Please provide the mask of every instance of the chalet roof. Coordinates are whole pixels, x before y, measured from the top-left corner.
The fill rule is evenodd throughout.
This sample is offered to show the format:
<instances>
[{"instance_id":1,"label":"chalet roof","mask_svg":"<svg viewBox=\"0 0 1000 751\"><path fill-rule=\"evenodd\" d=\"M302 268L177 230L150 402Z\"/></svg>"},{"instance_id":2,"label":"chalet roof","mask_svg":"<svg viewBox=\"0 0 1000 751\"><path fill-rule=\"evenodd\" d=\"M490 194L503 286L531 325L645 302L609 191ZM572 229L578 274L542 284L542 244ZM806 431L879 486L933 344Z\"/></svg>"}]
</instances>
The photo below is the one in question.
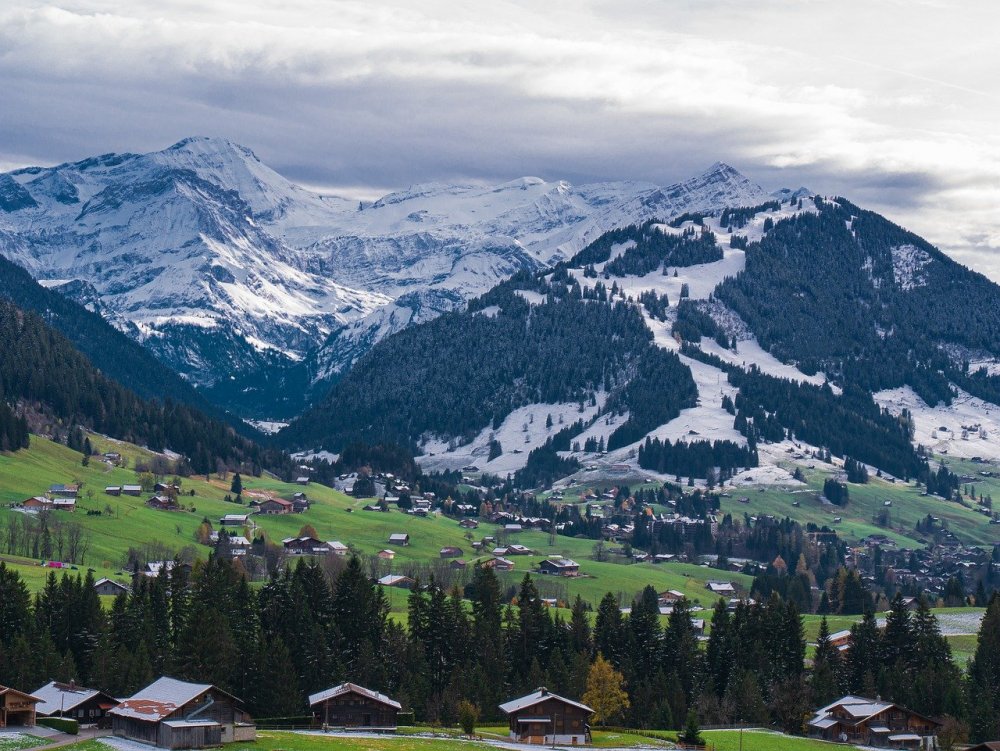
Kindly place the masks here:
<instances>
[{"instance_id":1,"label":"chalet roof","mask_svg":"<svg viewBox=\"0 0 1000 751\"><path fill-rule=\"evenodd\" d=\"M389 541L392 542L406 540L410 539L408 533L394 533L389 535Z\"/></svg>"},{"instance_id":2,"label":"chalet roof","mask_svg":"<svg viewBox=\"0 0 1000 751\"><path fill-rule=\"evenodd\" d=\"M16 694L27 698L37 703L42 700L38 697L16 689L0 685L0 696L10 693Z\"/></svg>"},{"instance_id":3,"label":"chalet roof","mask_svg":"<svg viewBox=\"0 0 1000 751\"><path fill-rule=\"evenodd\" d=\"M413 579L404 575L396 575L390 574L382 577L378 580L378 584L385 586L396 586L402 583L410 582L414 582Z\"/></svg>"},{"instance_id":4,"label":"chalet roof","mask_svg":"<svg viewBox=\"0 0 1000 751\"><path fill-rule=\"evenodd\" d=\"M560 568L578 568L579 564L570 559L562 558L557 558L553 559L546 559L540 562L540 565L548 564Z\"/></svg>"},{"instance_id":5,"label":"chalet roof","mask_svg":"<svg viewBox=\"0 0 1000 751\"><path fill-rule=\"evenodd\" d=\"M100 694L99 690L52 681L34 692L34 696L40 700L36 708L37 713L47 715L62 711L69 711Z\"/></svg>"},{"instance_id":6,"label":"chalet roof","mask_svg":"<svg viewBox=\"0 0 1000 751\"><path fill-rule=\"evenodd\" d=\"M110 711L113 715L152 722L158 722L167 718L179 708L193 701L214 687L210 684L200 684L190 683L167 677L161 677L126 700Z\"/></svg>"},{"instance_id":7,"label":"chalet roof","mask_svg":"<svg viewBox=\"0 0 1000 751\"><path fill-rule=\"evenodd\" d=\"M528 695L512 700L498 706L505 714L509 714L527 709L545 701L552 699L578 708L588 713L593 713L593 709L581 703L570 700L550 692L544 687L540 687L534 692Z\"/></svg>"},{"instance_id":8,"label":"chalet roof","mask_svg":"<svg viewBox=\"0 0 1000 751\"><path fill-rule=\"evenodd\" d=\"M118 587L124 591L128 591L129 587L125 584L105 577L95 582L94 586L96 587L102 585L100 584L108 583Z\"/></svg>"},{"instance_id":9,"label":"chalet roof","mask_svg":"<svg viewBox=\"0 0 1000 751\"><path fill-rule=\"evenodd\" d=\"M349 682L346 682L309 696L309 704L312 706L325 701L347 693L355 693L399 710L401 709L401 704L385 695Z\"/></svg>"}]
</instances>

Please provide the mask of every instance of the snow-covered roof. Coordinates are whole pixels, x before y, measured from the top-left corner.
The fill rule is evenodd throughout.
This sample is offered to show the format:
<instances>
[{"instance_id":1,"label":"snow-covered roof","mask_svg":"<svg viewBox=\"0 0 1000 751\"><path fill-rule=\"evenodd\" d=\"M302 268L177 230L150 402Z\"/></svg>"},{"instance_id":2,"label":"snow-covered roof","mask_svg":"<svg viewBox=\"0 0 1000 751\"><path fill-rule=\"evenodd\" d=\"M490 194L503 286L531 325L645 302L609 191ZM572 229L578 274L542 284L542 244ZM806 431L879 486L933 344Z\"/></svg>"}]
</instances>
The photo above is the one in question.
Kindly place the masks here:
<instances>
[{"instance_id":1,"label":"snow-covered roof","mask_svg":"<svg viewBox=\"0 0 1000 751\"><path fill-rule=\"evenodd\" d=\"M167 677L161 677L129 698L110 711L113 715L152 722L157 722L168 717L179 708L193 701L212 688L212 684L194 684Z\"/></svg>"},{"instance_id":2,"label":"snow-covered roof","mask_svg":"<svg viewBox=\"0 0 1000 751\"><path fill-rule=\"evenodd\" d=\"M510 714L531 707L548 700L553 699L574 706L591 714L594 710L584 704L570 700L550 692L545 687L540 687L534 693L510 701L500 705L499 708L506 714Z\"/></svg>"},{"instance_id":3,"label":"snow-covered roof","mask_svg":"<svg viewBox=\"0 0 1000 751\"><path fill-rule=\"evenodd\" d=\"M385 704L398 710L401 710L401 704L385 695L380 693L357 685L352 683L343 683L333 687L309 696L309 702L310 706L347 693L355 693L378 702Z\"/></svg>"},{"instance_id":4,"label":"snow-covered roof","mask_svg":"<svg viewBox=\"0 0 1000 751\"><path fill-rule=\"evenodd\" d=\"M52 681L34 692L33 695L41 701L36 707L36 712L40 715L49 715L58 712L71 710L100 693L96 690Z\"/></svg>"}]
</instances>

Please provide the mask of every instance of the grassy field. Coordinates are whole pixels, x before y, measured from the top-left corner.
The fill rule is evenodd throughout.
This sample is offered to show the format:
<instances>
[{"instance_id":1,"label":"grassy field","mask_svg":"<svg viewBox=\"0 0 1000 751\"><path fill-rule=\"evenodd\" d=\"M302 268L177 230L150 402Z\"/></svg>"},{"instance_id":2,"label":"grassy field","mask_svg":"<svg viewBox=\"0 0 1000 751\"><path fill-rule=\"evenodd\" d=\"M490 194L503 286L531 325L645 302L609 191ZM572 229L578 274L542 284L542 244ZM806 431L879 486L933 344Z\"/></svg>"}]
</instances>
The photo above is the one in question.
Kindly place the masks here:
<instances>
[{"instance_id":1,"label":"grassy field","mask_svg":"<svg viewBox=\"0 0 1000 751\"><path fill-rule=\"evenodd\" d=\"M741 517L745 514L769 514L779 517L787 516L805 524L810 522L835 528L840 536L850 541L860 539L872 534L884 534L902 547L915 547L918 537L914 523L930 514L943 520L954 534L967 544L992 545L1000 539L1000 528L990 524L987 517L975 511L975 504L968 498L962 504L923 494L911 483L891 482L872 476L868 484L849 484L850 503L842 508L821 503L820 497L823 483L830 473L817 463L817 469L803 469L808 487L793 490L776 488L752 489L731 489L729 498L722 498L722 511ZM962 476L975 476L985 465L945 460L950 469ZM997 492L997 500L1000 504L1000 479L984 478L985 482L975 482L976 494ZM889 527L878 526L874 519L882 511L889 512ZM785 467L791 472L799 465L789 461ZM737 500L744 496L750 501L747 505ZM838 523L832 522L837 516L843 520ZM883 505L889 500L892 506Z\"/></svg>"},{"instance_id":2,"label":"grassy field","mask_svg":"<svg viewBox=\"0 0 1000 751\"><path fill-rule=\"evenodd\" d=\"M836 748L844 748L843 744L838 744L807 738L785 735L778 733L752 730L740 732L736 730L701 731L710 751L769 751L831 751Z\"/></svg>"},{"instance_id":3,"label":"grassy field","mask_svg":"<svg viewBox=\"0 0 1000 751\"><path fill-rule=\"evenodd\" d=\"M32 735L17 732L0 734L0 751L19 751L41 745L45 742L42 738Z\"/></svg>"},{"instance_id":4,"label":"grassy field","mask_svg":"<svg viewBox=\"0 0 1000 751\"><path fill-rule=\"evenodd\" d=\"M42 493L53 483L79 483L82 488L75 513L59 516L80 523L91 537L86 565L95 569L95 577L125 578L120 569L126 550L155 540L175 549L193 545L201 557L207 556L210 548L197 545L194 534L205 517L217 528L223 514L245 512L248 508L223 501L232 479L202 476L183 478L181 502L187 510L178 512L155 511L144 504L150 494L134 497L105 495L104 487L137 482L134 470L112 467L94 457L87 468L81 465L79 453L34 435L29 449L0 456L0 522L18 515L6 505ZM267 476L243 478L245 500L272 495L286 497L305 489L313 505L305 514L250 517L257 528L246 530L250 536L259 530L275 541L298 534L303 524L313 525L321 539L340 541L369 556L387 547L390 533L407 532L412 540L408 547L394 547L396 559L384 569L397 572L414 563L430 564L439 561L439 549L445 546L461 546L468 561L476 559L466 532L454 520L440 515L423 518L394 511L385 513L362 511L367 502L315 484L305 488ZM533 549L540 555L515 557L516 571L502 576L512 588L543 556L564 555L581 563L581 578L535 577L542 595L567 601L579 594L594 605L610 590L626 603L648 583L659 590L679 589L709 608L712 603L704 583L711 579L726 579L748 588L751 578L737 574L727 574L691 564L631 564L590 560L595 542L558 536L552 541L546 533L527 531L510 538ZM32 560L4 555L9 565L21 572L31 589L40 589L48 572ZM153 455L139 448L91 436L95 449L117 451L128 457L129 466ZM496 525L482 524L473 534L477 540L500 531ZM406 593L390 592L394 610L405 609ZM87 511L101 511L101 515L87 515Z\"/></svg>"}]
</instances>

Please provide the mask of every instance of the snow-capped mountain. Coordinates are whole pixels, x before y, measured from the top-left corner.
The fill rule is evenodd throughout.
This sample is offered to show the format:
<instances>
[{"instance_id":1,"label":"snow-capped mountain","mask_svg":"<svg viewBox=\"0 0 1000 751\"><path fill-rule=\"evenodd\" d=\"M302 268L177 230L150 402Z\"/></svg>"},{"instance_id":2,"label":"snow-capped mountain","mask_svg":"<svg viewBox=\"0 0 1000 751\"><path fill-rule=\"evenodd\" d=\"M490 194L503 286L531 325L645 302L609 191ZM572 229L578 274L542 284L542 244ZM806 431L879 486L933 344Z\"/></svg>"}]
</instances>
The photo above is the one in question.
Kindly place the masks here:
<instances>
[{"instance_id":1,"label":"snow-capped mountain","mask_svg":"<svg viewBox=\"0 0 1000 751\"><path fill-rule=\"evenodd\" d=\"M580 186L527 177L494 186L434 183L414 186L367 205L302 189L264 165L249 149L219 138L190 138L150 155L110 154L48 168L27 168L0 175L0 252L28 269L37 279L81 301L151 348L158 356L195 383L210 388L231 407L268 400L260 375L296 367L304 381L322 383L344 369L384 336L457 307L519 270L538 268L568 257L607 230L652 218L668 219L681 213L760 203L769 196L727 164L717 164L700 176L666 188L634 181Z\"/></svg>"}]
</instances>

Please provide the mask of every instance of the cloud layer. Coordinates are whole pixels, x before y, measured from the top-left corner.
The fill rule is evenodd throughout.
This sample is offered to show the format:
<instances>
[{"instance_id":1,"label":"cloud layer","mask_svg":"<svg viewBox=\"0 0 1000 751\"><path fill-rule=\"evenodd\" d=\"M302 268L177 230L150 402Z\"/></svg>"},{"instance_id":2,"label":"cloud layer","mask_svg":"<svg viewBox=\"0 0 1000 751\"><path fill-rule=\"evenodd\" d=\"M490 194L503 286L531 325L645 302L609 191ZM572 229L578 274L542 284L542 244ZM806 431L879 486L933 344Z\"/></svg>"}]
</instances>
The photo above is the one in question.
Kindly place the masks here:
<instances>
[{"instance_id":1,"label":"cloud layer","mask_svg":"<svg viewBox=\"0 0 1000 751\"><path fill-rule=\"evenodd\" d=\"M577 181L629 178L667 183L724 159L770 187L804 185L881 210L994 279L1000 280L1000 106L1000 52L991 36L1000 19L994 3L963 4L960 16L952 4L898 0L768 2L652 0L454 3L298 1L275 3L253 0L196 3L189 0L78 0L57 5L14 0L0 9L0 165L46 164L111 151L159 149L189 134L221 135L249 145L268 164L301 183L368 195L426 180L467 178L501 181L525 174Z\"/></svg>"}]
</instances>

